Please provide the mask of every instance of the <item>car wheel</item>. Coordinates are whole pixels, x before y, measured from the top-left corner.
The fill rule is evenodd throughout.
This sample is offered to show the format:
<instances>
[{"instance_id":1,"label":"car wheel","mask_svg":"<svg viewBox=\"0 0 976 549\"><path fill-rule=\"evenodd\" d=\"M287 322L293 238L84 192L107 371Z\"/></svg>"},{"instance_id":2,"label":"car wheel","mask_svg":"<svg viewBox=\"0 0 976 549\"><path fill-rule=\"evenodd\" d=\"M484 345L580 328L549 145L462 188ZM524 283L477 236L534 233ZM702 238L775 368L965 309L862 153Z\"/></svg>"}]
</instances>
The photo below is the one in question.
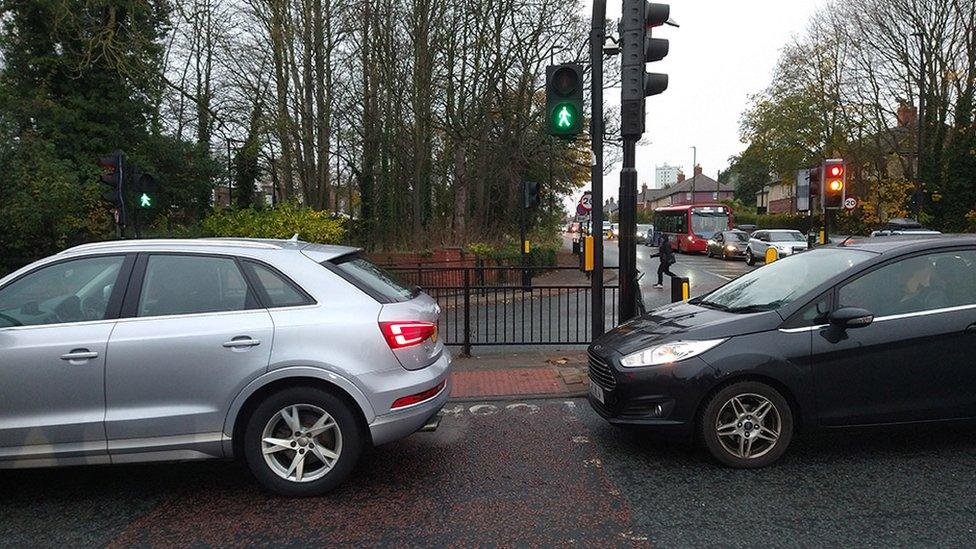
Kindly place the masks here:
<instances>
[{"instance_id":1,"label":"car wheel","mask_svg":"<svg viewBox=\"0 0 976 549\"><path fill-rule=\"evenodd\" d=\"M785 452L791 441L793 432L793 419L790 407L783 396L773 388L763 383L747 381L732 384L720 391L709 400L703 411L700 423L700 435L711 455L723 465L738 468L756 468L766 466L778 460Z\"/></svg>"},{"instance_id":2,"label":"car wheel","mask_svg":"<svg viewBox=\"0 0 976 549\"><path fill-rule=\"evenodd\" d=\"M752 252L751 248L748 248L746 254L746 261L747 265L752 266L754 266L756 262L755 258Z\"/></svg>"},{"instance_id":3,"label":"car wheel","mask_svg":"<svg viewBox=\"0 0 976 549\"><path fill-rule=\"evenodd\" d=\"M710 246L706 248L706 257L710 258L714 258L711 247Z\"/></svg>"},{"instance_id":4,"label":"car wheel","mask_svg":"<svg viewBox=\"0 0 976 549\"><path fill-rule=\"evenodd\" d=\"M723 261L727 261L728 258L726 252L725 248L722 248L721 256L721 260Z\"/></svg>"},{"instance_id":5,"label":"car wheel","mask_svg":"<svg viewBox=\"0 0 976 549\"><path fill-rule=\"evenodd\" d=\"M333 489L351 473L362 452L364 439L352 410L340 398L325 390L307 387L293 387L274 393L261 402L249 417L244 436L244 454L248 467L259 482L267 489L282 495L295 497L320 495Z\"/></svg>"}]
</instances>

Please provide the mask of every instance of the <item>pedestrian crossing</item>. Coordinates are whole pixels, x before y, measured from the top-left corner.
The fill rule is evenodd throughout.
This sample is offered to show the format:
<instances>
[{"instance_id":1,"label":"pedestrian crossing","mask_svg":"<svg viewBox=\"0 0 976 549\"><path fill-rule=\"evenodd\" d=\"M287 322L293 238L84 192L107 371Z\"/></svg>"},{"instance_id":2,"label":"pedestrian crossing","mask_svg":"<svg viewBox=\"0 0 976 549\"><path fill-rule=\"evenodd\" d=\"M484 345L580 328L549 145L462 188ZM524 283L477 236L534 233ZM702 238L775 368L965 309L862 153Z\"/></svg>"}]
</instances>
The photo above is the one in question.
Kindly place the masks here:
<instances>
[{"instance_id":1,"label":"pedestrian crossing","mask_svg":"<svg viewBox=\"0 0 976 549\"><path fill-rule=\"evenodd\" d=\"M744 260L723 260L715 258L709 258L704 255L694 255L680 254L676 256L677 266L685 266L711 274L726 280L731 280L751 271L755 268L747 265Z\"/></svg>"}]
</instances>

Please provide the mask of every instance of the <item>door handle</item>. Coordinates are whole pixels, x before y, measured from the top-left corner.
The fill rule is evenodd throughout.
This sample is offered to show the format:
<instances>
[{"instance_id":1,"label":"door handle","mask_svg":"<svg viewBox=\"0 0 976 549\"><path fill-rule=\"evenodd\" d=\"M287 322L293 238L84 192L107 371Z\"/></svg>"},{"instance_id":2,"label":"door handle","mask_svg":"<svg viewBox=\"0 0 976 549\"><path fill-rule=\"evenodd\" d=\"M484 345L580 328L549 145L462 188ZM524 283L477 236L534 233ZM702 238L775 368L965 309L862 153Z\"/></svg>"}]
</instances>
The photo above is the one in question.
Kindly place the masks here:
<instances>
[{"instance_id":1,"label":"door handle","mask_svg":"<svg viewBox=\"0 0 976 549\"><path fill-rule=\"evenodd\" d=\"M89 351L86 349L77 349L60 356L60 360L71 361L85 361L96 358L98 357L98 353Z\"/></svg>"},{"instance_id":2,"label":"door handle","mask_svg":"<svg viewBox=\"0 0 976 549\"><path fill-rule=\"evenodd\" d=\"M246 337L236 338L230 341L223 343L223 347L228 348L243 348L256 346L260 345L260 340L244 336Z\"/></svg>"}]
</instances>

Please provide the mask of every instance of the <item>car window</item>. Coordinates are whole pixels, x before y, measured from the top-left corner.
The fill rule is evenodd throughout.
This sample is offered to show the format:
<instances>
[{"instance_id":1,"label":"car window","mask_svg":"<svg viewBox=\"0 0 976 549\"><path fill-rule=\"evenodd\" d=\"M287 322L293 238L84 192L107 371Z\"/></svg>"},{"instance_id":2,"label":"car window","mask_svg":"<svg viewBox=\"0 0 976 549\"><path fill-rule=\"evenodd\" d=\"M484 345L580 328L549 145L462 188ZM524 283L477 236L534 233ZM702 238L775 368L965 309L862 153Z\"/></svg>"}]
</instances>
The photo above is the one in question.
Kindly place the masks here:
<instances>
[{"instance_id":1,"label":"car window","mask_svg":"<svg viewBox=\"0 0 976 549\"><path fill-rule=\"evenodd\" d=\"M137 314L142 317L243 310L254 307L254 297L250 296L247 284L235 261L229 258L203 256L153 255L148 258Z\"/></svg>"},{"instance_id":2,"label":"car window","mask_svg":"<svg viewBox=\"0 0 976 549\"><path fill-rule=\"evenodd\" d=\"M796 328L823 325L828 324L830 310L828 297L824 296L817 299L797 313L783 326L787 328Z\"/></svg>"},{"instance_id":3,"label":"car window","mask_svg":"<svg viewBox=\"0 0 976 549\"><path fill-rule=\"evenodd\" d=\"M245 263L253 273L270 301L267 305L271 307L283 307L303 305L311 303L307 296L291 282L264 265L250 261Z\"/></svg>"},{"instance_id":4,"label":"car window","mask_svg":"<svg viewBox=\"0 0 976 549\"><path fill-rule=\"evenodd\" d=\"M725 234L728 240L732 242L748 242L749 237L746 233L736 232L729 232Z\"/></svg>"},{"instance_id":5,"label":"car window","mask_svg":"<svg viewBox=\"0 0 976 549\"><path fill-rule=\"evenodd\" d=\"M770 240L776 242L788 242L797 241L801 242L805 240L801 233L797 232L775 232L770 234Z\"/></svg>"},{"instance_id":6,"label":"car window","mask_svg":"<svg viewBox=\"0 0 976 549\"><path fill-rule=\"evenodd\" d=\"M877 317L910 313L963 305L976 304L976 251L954 251L929 254L907 258L885 266L864 275L840 288L839 293L839 307L863 307Z\"/></svg>"},{"instance_id":7,"label":"car window","mask_svg":"<svg viewBox=\"0 0 976 549\"><path fill-rule=\"evenodd\" d=\"M357 256L352 256L338 260L335 264L345 277L349 278L357 285L369 293L377 294L384 299L395 302L408 300L414 297L414 291L397 280L394 276L367 260Z\"/></svg>"},{"instance_id":8,"label":"car window","mask_svg":"<svg viewBox=\"0 0 976 549\"><path fill-rule=\"evenodd\" d=\"M62 262L42 268L19 279L0 290L0 327L25 326L99 320L105 319L109 301L124 260L123 256L104 256Z\"/></svg>"}]
</instances>

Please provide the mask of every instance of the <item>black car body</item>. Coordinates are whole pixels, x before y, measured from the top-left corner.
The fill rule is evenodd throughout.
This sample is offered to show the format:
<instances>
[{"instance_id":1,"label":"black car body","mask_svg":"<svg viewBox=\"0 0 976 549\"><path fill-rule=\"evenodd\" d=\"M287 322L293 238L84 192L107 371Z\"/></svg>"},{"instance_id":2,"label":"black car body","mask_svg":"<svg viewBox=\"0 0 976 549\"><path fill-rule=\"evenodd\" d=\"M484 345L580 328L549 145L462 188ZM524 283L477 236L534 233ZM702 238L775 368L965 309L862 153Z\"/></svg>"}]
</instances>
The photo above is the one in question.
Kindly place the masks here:
<instances>
[{"instance_id":1,"label":"black car body","mask_svg":"<svg viewBox=\"0 0 976 549\"><path fill-rule=\"evenodd\" d=\"M749 242L749 234L743 231L736 230L717 232L707 243L706 254L710 257L717 257L723 259L733 259L735 258L744 259Z\"/></svg>"},{"instance_id":2,"label":"black car body","mask_svg":"<svg viewBox=\"0 0 976 549\"><path fill-rule=\"evenodd\" d=\"M976 236L921 240L867 239L842 247L821 248L784 259L751 272L710 293L691 300L659 308L600 337L589 348L591 391L589 401L598 413L612 423L644 425L678 437L702 433L702 415L711 398L730 384L747 381L760 383L783 396L796 427L821 428L976 418ZM671 362L651 366L623 367L624 356L632 363L652 362L656 353L663 357L680 356L682 347L708 349ZM776 302L728 306L745 295L762 291L789 296Z\"/></svg>"}]
</instances>

